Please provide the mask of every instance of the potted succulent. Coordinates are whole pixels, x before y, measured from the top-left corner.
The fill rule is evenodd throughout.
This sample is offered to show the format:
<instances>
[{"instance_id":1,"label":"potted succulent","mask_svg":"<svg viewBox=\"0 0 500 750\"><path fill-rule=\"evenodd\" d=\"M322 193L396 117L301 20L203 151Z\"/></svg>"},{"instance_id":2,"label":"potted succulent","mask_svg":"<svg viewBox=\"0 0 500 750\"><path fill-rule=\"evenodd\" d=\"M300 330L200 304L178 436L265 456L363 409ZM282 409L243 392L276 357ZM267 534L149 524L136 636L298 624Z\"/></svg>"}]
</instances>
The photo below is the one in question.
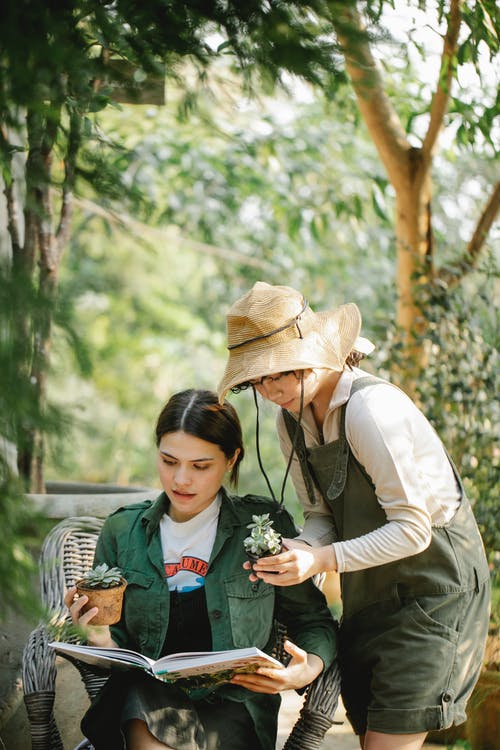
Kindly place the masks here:
<instances>
[{"instance_id":1,"label":"potted succulent","mask_svg":"<svg viewBox=\"0 0 500 750\"><path fill-rule=\"evenodd\" d=\"M248 559L252 565L260 558L279 554L282 550L282 537L273 527L273 523L268 513L260 515L252 515L252 523L248 524L247 528L251 530L250 535L245 538L243 542L244 548Z\"/></svg>"},{"instance_id":2,"label":"potted succulent","mask_svg":"<svg viewBox=\"0 0 500 750\"><path fill-rule=\"evenodd\" d=\"M110 568L105 562L84 573L83 578L75 582L78 596L87 595L88 601L82 609L83 613L94 607L98 607L98 611L91 621L90 625L108 625L118 622L121 616L123 596L127 583L120 570L116 567Z\"/></svg>"}]
</instances>

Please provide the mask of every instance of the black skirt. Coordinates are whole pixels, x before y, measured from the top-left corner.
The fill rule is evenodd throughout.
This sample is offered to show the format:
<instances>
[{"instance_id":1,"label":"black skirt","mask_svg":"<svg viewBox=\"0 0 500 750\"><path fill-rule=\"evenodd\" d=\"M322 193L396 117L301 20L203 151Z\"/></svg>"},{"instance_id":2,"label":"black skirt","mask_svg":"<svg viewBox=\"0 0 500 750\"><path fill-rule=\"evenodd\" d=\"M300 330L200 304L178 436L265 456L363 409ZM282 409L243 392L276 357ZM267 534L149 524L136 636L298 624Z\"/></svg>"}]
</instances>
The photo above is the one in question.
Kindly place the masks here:
<instances>
[{"instance_id":1,"label":"black skirt","mask_svg":"<svg viewBox=\"0 0 500 750\"><path fill-rule=\"evenodd\" d=\"M180 689L136 670L128 672L114 672L82 721L82 730L85 736L92 741L96 750L124 750L126 726L133 719L144 721L152 735L173 750L259 750L263 747L256 734L252 717L243 702L221 697L217 689L201 700L193 700ZM162 654L189 651L211 651L212 643L204 586L193 591L184 593L170 592L170 620Z\"/></svg>"},{"instance_id":2,"label":"black skirt","mask_svg":"<svg viewBox=\"0 0 500 750\"><path fill-rule=\"evenodd\" d=\"M216 692L201 700L192 700L181 690L149 676L135 673L113 673L98 698L88 710L82 721L82 730L97 750L125 750L126 723L135 718L144 721L152 735L169 747L179 750L259 750L262 746L256 734L253 721L244 703L220 697Z\"/></svg>"}]
</instances>

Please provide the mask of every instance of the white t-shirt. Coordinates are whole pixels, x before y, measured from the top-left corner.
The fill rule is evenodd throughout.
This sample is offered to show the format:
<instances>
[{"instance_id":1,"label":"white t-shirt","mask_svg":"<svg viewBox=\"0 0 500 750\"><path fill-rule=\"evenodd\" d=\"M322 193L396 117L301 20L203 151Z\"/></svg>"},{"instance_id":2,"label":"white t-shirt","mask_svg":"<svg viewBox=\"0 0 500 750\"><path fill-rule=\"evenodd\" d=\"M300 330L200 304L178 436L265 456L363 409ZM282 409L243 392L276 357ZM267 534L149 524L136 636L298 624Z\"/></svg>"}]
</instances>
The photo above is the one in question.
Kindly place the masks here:
<instances>
[{"instance_id":1,"label":"white t-shirt","mask_svg":"<svg viewBox=\"0 0 500 750\"><path fill-rule=\"evenodd\" d=\"M349 399L346 411L346 437L353 454L371 477L378 500L387 517L387 524L359 538L334 543L339 572L349 572L375 566L418 553L430 544L432 526L443 526L452 519L460 503L460 492L442 443L435 430L409 397L394 386L382 384L368 386L349 397L353 381L368 374L356 368L343 372L333 393L323 424L323 442L327 443L338 440L341 408ZM315 492L317 502L314 506L309 501L298 459L294 456L290 471L297 494L304 510L305 525L300 537L314 546L330 544L334 540L331 512L319 493ZM306 445L315 446L323 444L309 405L304 410L302 422ZM282 451L287 461L290 454L290 440L280 411L277 418L277 427Z\"/></svg>"},{"instance_id":2,"label":"white t-shirt","mask_svg":"<svg viewBox=\"0 0 500 750\"><path fill-rule=\"evenodd\" d=\"M215 539L221 502L221 498L218 494L214 501L203 511L188 521L182 522L175 522L165 513L160 521L160 532L164 566L169 589L185 593L205 585L205 578L211 553Z\"/></svg>"}]
</instances>

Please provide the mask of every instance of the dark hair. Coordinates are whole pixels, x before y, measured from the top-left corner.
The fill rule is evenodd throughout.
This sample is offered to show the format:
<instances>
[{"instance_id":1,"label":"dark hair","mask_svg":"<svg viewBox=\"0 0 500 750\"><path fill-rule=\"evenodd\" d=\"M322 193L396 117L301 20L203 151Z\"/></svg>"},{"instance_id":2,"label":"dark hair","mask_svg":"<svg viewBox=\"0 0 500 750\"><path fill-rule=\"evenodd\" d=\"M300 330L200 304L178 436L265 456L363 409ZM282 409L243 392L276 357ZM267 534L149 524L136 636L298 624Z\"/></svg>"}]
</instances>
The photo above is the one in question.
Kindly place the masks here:
<instances>
[{"instance_id":1,"label":"dark hair","mask_svg":"<svg viewBox=\"0 0 500 750\"><path fill-rule=\"evenodd\" d=\"M240 451L231 471L230 480L233 485L237 485L239 470L239 465L244 455L244 451L241 426L238 416L233 406L227 402L219 404L217 395L213 391L205 390L188 389L177 393L172 396L163 408L158 418L155 431L156 437L156 445L158 446L164 434L173 432L182 431L188 434L219 446L227 459L231 459L238 448Z\"/></svg>"},{"instance_id":2,"label":"dark hair","mask_svg":"<svg viewBox=\"0 0 500 750\"><path fill-rule=\"evenodd\" d=\"M346 359L345 363L350 370L354 367L357 367L360 361L364 358L364 354L355 350L352 350Z\"/></svg>"}]
</instances>

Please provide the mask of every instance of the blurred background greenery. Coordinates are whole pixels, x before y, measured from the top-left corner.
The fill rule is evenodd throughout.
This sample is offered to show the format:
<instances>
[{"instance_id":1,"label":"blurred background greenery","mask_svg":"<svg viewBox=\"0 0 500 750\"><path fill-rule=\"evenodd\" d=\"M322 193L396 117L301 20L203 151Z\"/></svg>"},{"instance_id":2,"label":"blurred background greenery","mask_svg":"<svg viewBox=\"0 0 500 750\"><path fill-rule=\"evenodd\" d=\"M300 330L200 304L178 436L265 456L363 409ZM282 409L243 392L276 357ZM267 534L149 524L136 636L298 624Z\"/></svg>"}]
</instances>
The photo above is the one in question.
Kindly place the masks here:
<instances>
[{"instance_id":1,"label":"blurred background greenery","mask_svg":"<svg viewBox=\"0 0 500 750\"><path fill-rule=\"evenodd\" d=\"M0 234L0 431L7 440L0 456L0 520L10 532L0 556L4 600L13 607L23 600L24 571L33 567L27 544L33 531L22 497L23 490L42 491L46 479L157 486L153 429L158 410L174 391L189 387L216 387L225 363L225 314L231 303L258 279L301 289L316 311L354 300L363 313L363 333L378 345L366 365L407 389L431 419L461 471L481 527L494 570L500 547L498 500L498 372L497 353L498 171L497 33L498 8L491 2L470 3L463 11L455 45L441 61L441 31L452 31L456 2L416 3L267 3L223 4L170 3L171 10L151 0L133 8L96 3L30 4L30 10L11 7L0 35L1 151L3 183ZM403 316L401 186L381 152L385 143L404 144L395 161L407 175L421 164L432 191L413 194L419 221L425 221L425 248L414 248L411 331ZM384 78L371 84L387 97L399 130L392 134L392 119L373 126L363 107L362 92L350 83L344 57L346 49L360 51L374 53ZM253 400L249 392L230 397L241 417L248 451L241 473L239 492L268 492L255 460ZM262 459L278 495L284 468L275 439L273 406L262 404ZM439 149L425 149L433 121L441 116ZM285 497L299 524L302 518L290 484ZM446 96L441 114L434 108L440 80ZM115 60L132 64L132 74L110 69ZM365 14L367 33L357 23L356 8ZM382 96L373 111L385 112Z\"/></svg>"}]
</instances>

